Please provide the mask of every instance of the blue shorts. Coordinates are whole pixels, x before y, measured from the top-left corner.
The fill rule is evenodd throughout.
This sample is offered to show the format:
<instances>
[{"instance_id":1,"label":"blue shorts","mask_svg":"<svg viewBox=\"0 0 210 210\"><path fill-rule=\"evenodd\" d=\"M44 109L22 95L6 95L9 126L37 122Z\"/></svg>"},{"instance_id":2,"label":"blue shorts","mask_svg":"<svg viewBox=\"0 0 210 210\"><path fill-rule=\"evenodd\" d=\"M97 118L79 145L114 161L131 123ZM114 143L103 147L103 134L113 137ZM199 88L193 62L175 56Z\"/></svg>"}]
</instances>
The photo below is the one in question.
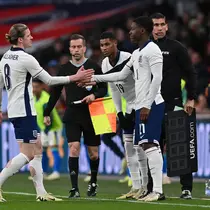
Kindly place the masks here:
<instances>
[{"instance_id":1,"label":"blue shorts","mask_svg":"<svg viewBox=\"0 0 210 210\"><path fill-rule=\"evenodd\" d=\"M13 124L16 138L18 142L29 143L36 143L38 134L39 134L39 128L38 130L37 120L36 116L28 116L24 117L10 118L11 123Z\"/></svg>"},{"instance_id":2,"label":"blue shorts","mask_svg":"<svg viewBox=\"0 0 210 210\"><path fill-rule=\"evenodd\" d=\"M140 119L140 110L142 109L136 110L136 114L135 119L136 119L135 126L135 132L134 145L139 145L145 143L154 143L158 145L159 145L159 143L162 127L162 122L164 115L164 109L165 107L164 102L157 105L156 106L155 101L152 105L149 116L146 123L142 123Z\"/></svg>"}]
</instances>

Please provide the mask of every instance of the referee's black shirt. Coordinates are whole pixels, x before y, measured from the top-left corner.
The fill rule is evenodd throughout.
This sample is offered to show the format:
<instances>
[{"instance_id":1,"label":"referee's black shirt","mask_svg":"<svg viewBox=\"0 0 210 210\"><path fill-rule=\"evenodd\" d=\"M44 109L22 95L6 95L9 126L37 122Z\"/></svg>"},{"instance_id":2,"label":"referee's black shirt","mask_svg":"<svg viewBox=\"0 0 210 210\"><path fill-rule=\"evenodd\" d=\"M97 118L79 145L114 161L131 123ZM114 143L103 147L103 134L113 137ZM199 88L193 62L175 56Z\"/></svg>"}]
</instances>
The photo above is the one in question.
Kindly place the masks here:
<instances>
[{"instance_id":1,"label":"referee's black shirt","mask_svg":"<svg viewBox=\"0 0 210 210\"><path fill-rule=\"evenodd\" d=\"M196 72L192 65L190 57L187 50L180 42L165 37L157 40L153 40L159 47L162 52L163 58L163 78L161 88L161 92L164 99L166 103L170 103L171 102L175 100L173 99L178 99L182 100L181 83L181 79L184 79L186 81L187 97L187 98L191 100L196 98L197 73Z\"/></svg>"},{"instance_id":2,"label":"referee's black shirt","mask_svg":"<svg viewBox=\"0 0 210 210\"><path fill-rule=\"evenodd\" d=\"M63 87L65 87L66 97L66 110L63 119L64 122L68 122L70 120L75 120L73 119L80 117L77 115L86 116L87 112L89 112L87 103L85 104L75 105L71 103L75 101L81 100L85 97L91 94L94 94L96 99L97 98L104 97L107 93L107 84L105 83L100 83L94 86L93 86L91 90L88 90L84 87L78 87L76 83L68 83L70 84L56 86L51 90L50 97L48 103L44 112L44 116L50 116L50 114L61 94ZM68 62L68 63L61 66L58 73L58 76L65 76L72 75L76 74L79 69L83 64L84 68L85 69L94 69L96 75L97 74L102 74L101 68L100 68L98 64L89 59L88 59L81 65L79 66L72 63L73 62Z\"/></svg>"}]
</instances>

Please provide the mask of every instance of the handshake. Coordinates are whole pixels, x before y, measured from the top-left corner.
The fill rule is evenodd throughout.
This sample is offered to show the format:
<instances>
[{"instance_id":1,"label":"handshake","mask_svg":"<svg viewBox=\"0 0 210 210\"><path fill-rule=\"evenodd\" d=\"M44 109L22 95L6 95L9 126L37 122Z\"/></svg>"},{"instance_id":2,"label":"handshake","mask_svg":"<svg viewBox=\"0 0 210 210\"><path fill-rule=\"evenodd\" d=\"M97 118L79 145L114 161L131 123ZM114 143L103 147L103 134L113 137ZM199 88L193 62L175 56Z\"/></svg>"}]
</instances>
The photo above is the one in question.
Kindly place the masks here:
<instances>
[{"instance_id":1,"label":"handshake","mask_svg":"<svg viewBox=\"0 0 210 210\"><path fill-rule=\"evenodd\" d=\"M96 85L96 82L92 82L91 80L94 73L94 70L92 69L87 69L85 70L83 66L77 71L78 72L74 75L73 75L71 80L74 82L76 82L76 83L79 87L83 87L91 85Z\"/></svg>"}]
</instances>

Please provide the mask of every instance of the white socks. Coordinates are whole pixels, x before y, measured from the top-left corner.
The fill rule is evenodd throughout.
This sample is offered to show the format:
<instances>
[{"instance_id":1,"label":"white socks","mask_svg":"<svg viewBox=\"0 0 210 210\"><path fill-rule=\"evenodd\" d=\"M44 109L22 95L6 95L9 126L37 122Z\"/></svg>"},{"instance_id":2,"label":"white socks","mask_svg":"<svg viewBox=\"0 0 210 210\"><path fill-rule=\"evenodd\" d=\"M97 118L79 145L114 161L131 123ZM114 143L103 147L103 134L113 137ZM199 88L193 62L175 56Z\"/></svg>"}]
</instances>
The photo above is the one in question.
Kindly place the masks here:
<instances>
[{"instance_id":1,"label":"white socks","mask_svg":"<svg viewBox=\"0 0 210 210\"><path fill-rule=\"evenodd\" d=\"M131 135L129 136L125 134L124 137L126 138L124 142L125 142L125 148L127 163L127 165L129 169L134 189L140 189L141 185L141 178L140 174L138 158L136 153L136 149L134 149L132 140L133 138L133 136ZM130 138L130 139L127 138L131 137ZM129 140L131 141L128 141Z\"/></svg>"},{"instance_id":2,"label":"white socks","mask_svg":"<svg viewBox=\"0 0 210 210\"><path fill-rule=\"evenodd\" d=\"M141 177L142 182L142 186L145 188L147 188L148 180L148 170L147 157L145 151L141 148L143 147L138 146L136 147L135 147L137 154L140 167Z\"/></svg>"},{"instance_id":3,"label":"white socks","mask_svg":"<svg viewBox=\"0 0 210 210\"><path fill-rule=\"evenodd\" d=\"M44 187L43 182L43 178L42 161L42 155L35 155L34 159L30 161L29 166L30 172L33 179L33 180L37 195L43 195L47 194L47 193Z\"/></svg>"},{"instance_id":4,"label":"white socks","mask_svg":"<svg viewBox=\"0 0 210 210\"><path fill-rule=\"evenodd\" d=\"M162 174L163 160L161 152L157 147L153 147L146 150L145 151L146 155L148 159L148 163L151 174L153 181L153 190L154 192L163 193L162 184Z\"/></svg>"},{"instance_id":5,"label":"white socks","mask_svg":"<svg viewBox=\"0 0 210 210\"><path fill-rule=\"evenodd\" d=\"M26 155L22 154L24 153L19 153L18 155L13 158L13 159L8 162L5 168L1 171L0 176L0 188L1 188L4 182L11 176L18 172L23 166L29 162L29 160Z\"/></svg>"}]
</instances>

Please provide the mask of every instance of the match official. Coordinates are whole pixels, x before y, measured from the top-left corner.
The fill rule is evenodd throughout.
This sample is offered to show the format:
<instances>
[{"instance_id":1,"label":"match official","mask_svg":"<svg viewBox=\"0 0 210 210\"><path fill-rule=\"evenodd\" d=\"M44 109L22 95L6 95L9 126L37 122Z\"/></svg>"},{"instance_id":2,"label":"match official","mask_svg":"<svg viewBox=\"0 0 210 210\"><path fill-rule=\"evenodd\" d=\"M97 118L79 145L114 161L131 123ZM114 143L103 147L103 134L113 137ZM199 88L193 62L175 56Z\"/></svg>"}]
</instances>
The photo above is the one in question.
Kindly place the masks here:
<instances>
[{"instance_id":1,"label":"match official","mask_svg":"<svg viewBox=\"0 0 210 210\"><path fill-rule=\"evenodd\" d=\"M45 123L48 124L50 123L50 113L55 105L61 94L63 87L65 87L66 97L66 103L67 107L63 119L65 126L66 134L70 151L69 158L69 171L71 180L72 188L70 192L69 198L74 197L80 197L78 182L79 163L80 145L80 139L83 132L84 142L87 146L90 159L91 180L88 187L87 194L89 196L96 196L97 180L97 176L99 164L98 148L100 144L100 136L95 134L89 111L88 104L92 102L97 98L104 97L107 93L107 87L106 83L101 83L96 86L80 87L72 83L64 86L62 85L58 86L51 91L51 96L48 103L44 113L45 119ZM83 65L85 69L94 69L96 74L102 74L101 69L96 63L85 57L86 46L86 42L84 36L77 34L73 34L70 39L70 46L69 48L72 58L67 64L62 65L59 71L58 75L72 75L76 73Z\"/></svg>"}]
</instances>

